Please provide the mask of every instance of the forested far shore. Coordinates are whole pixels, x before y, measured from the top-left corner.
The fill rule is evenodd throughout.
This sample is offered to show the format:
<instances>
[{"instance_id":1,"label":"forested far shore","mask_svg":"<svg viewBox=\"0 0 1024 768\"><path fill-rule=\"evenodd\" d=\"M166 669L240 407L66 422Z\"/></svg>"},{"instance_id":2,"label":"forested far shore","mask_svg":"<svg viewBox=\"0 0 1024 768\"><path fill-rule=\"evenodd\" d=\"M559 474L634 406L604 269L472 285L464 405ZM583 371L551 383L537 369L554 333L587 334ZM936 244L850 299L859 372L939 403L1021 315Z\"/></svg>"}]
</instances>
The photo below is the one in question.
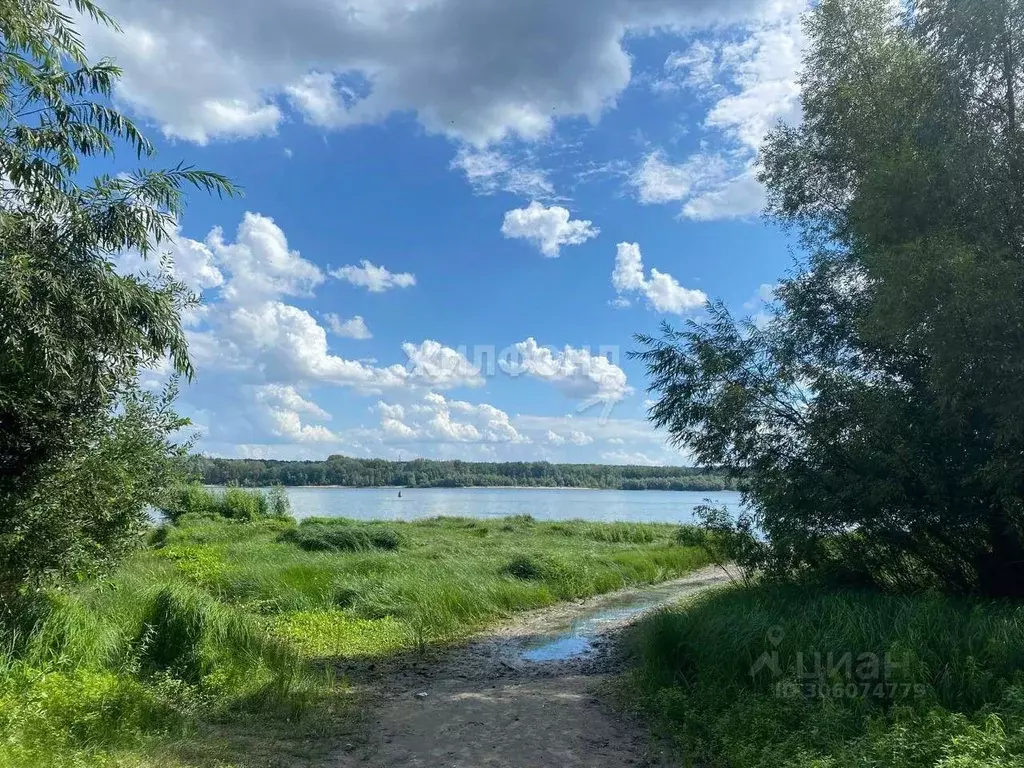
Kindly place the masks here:
<instances>
[{"instance_id":1,"label":"forested far shore","mask_svg":"<svg viewBox=\"0 0 1024 768\"><path fill-rule=\"evenodd\" d=\"M520 487L561 487L630 490L711 491L736 489L735 482L724 474L690 467L637 466L618 466L595 464L555 464L547 462L508 462L504 463L426 460L396 461L357 458L334 455L323 461L294 461L216 458L195 456L189 458L189 474L208 484L256 487L280 484L285 486L404 487L442 488L511 486Z\"/></svg>"}]
</instances>

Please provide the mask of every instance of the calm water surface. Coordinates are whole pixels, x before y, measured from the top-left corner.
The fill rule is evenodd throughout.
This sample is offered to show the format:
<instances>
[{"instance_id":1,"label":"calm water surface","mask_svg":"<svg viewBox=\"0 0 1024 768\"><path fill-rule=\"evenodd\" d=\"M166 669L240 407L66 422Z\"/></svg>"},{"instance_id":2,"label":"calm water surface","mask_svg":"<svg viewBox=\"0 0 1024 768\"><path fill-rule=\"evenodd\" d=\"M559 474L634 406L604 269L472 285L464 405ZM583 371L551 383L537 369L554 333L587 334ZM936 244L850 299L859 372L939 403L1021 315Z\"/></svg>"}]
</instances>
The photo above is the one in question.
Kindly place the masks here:
<instances>
[{"instance_id":1,"label":"calm water surface","mask_svg":"<svg viewBox=\"0 0 1024 768\"><path fill-rule=\"evenodd\" d=\"M708 584L705 580L684 584L670 584L648 587L640 591L601 601L599 604L537 635L526 638L522 641L518 655L520 660L530 662L560 661L588 654L594 650L596 641L607 628L626 623L653 610L670 605Z\"/></svg>"},{"instance_id":2,"label":"calm water surface","mask_svg":"<svg viewBox=\"0 0 1024 768\"><path fill-rule=\"evenodd\" d=\"M568 520L662 522L683 523L692 521L694 508L709 499L713 503L739 509L740 494L729 491L692 492L555 489L402 489L402 497L398 498L398 489L306 488L287 488L294 516L300 519L307 517L345 517L357 519L379 519L410 520L440 516L456 516L486 518L528 514L539 520Z\"/></svg>"}]
</instances>

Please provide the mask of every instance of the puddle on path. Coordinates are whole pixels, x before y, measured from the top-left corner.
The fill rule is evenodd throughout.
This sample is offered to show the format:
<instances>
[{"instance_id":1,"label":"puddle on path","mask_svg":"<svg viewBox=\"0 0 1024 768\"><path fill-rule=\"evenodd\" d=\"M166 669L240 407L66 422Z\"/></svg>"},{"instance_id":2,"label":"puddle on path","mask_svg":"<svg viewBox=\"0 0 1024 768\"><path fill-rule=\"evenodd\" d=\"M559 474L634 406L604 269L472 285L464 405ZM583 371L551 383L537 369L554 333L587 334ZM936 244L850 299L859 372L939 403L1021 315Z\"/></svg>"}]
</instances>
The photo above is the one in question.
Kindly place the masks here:
<instances>
[{"instance_id":1,"label":"puddle on path","mask_svg":"<svg viewBox=\"0 0 1024 768\"><path fill-rule=\"evenodd\" d=\"M642 614L668 605L704 586L704 581L659 586L606 601L564 623L554 625L541 634L530 637L523 642L517 656L522 661L536 663L562 661L585 655L593 651L597 637L611 627L625 624Z\"/></svg>"}]
</instances>

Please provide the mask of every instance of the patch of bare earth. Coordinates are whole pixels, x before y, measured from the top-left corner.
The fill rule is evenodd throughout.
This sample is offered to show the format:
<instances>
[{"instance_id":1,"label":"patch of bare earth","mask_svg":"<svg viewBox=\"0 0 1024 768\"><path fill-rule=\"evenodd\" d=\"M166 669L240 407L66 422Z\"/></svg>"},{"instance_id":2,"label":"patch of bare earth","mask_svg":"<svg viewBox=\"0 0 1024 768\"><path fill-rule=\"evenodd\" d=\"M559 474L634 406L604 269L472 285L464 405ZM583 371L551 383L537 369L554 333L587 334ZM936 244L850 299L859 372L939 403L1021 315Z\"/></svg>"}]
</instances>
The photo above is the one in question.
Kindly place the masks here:
<instances>
[{"instance_id":1,"label":"patch of bare earth","mask_svg":"<svg viewBox=\"0 0 1024 768\"><path fill-rule=\"evenodd\" d=\"M523 650L558 635L574 618L592 615L606 605L628 603L631 593L620 593L522 615L507 625L477 637L463 645L420 660L397 661L377 669L367 683L370 702L378 702L368 721L367 738L338 751L328 764L335 768L480 768L487 766L506 768L609 768L662 765L662 755L642 724L616 710L596 694L600 684L621 670L621 655L615 652L615 642L622 629L637 618L636 613L603 623L586 652L566 658L539 662L523 660ZM662 605L730 580L726 571L709 567L657 589L666 595Z\"/></svg>"}]
</instances>

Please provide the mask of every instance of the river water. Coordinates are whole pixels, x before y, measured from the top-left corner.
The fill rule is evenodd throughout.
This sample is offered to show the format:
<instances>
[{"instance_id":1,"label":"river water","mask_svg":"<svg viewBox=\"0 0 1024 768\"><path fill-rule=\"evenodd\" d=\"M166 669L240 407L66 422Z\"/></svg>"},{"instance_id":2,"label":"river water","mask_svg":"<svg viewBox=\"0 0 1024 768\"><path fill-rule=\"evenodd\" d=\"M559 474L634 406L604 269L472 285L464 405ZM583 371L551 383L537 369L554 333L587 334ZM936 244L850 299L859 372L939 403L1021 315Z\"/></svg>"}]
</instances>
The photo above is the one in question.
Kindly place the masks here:
<instances>
[{"instance_id":1,"label":"river water","mask_svg":"<svg viewBox=\"0 0 1024 768\"><path fill-rule=\"evenodd\" d=\"M325 487L291 487L287 489L294 517L301 519L307 517L344 517L363 520L372 519L408 520L441 516L489 518L528 514L539 520L567 520L659 522L684 523L692 521L694 508L708 500L717 505L725 505L735 512L740 506L740 494L730 491L701 492L494 488L482 489L401 489L383 488L361 489Z\"/></svg>"}]
</instances>

